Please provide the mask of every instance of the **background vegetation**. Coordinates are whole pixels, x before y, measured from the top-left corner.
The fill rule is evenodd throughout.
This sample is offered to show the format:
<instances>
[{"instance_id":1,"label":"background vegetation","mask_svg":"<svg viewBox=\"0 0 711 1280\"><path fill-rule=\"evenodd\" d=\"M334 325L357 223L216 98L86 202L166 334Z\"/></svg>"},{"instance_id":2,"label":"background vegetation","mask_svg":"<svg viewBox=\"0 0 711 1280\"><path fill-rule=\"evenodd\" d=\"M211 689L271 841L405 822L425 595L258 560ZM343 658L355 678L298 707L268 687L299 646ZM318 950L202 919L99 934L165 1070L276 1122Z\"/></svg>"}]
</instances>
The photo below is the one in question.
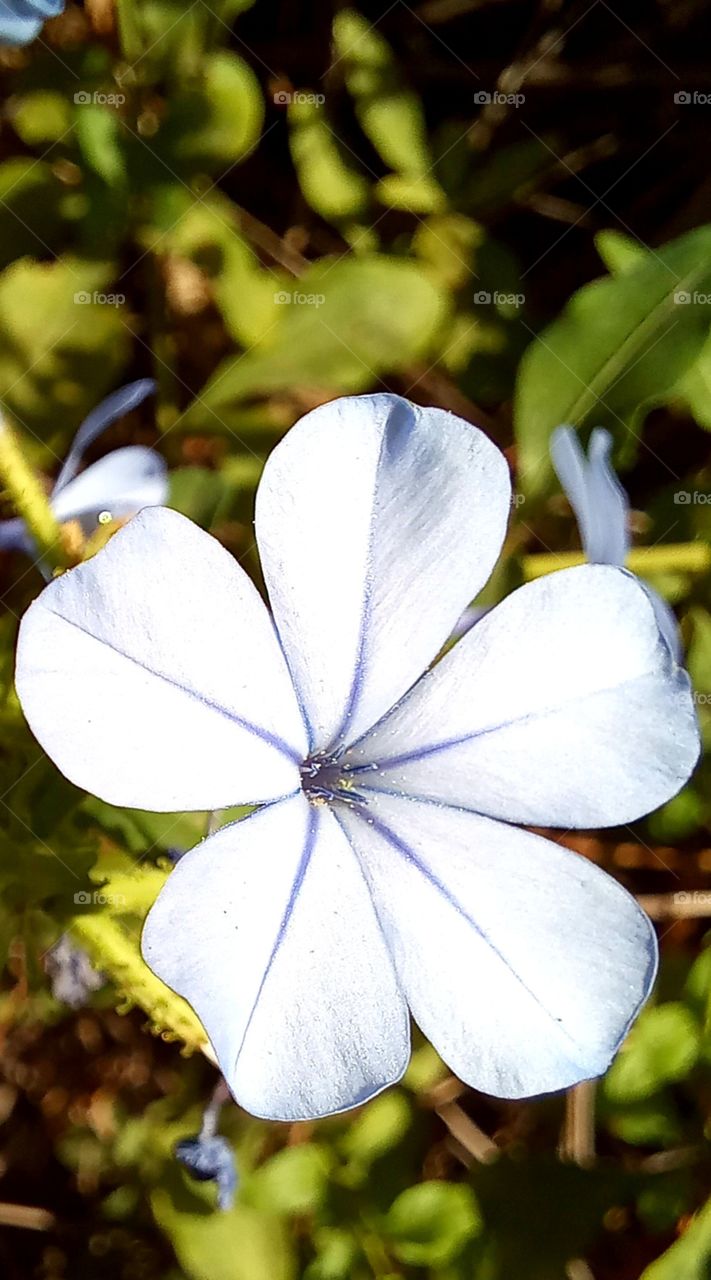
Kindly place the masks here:
<instances>
[{"instance_id":1,"label":"background vegetation","mask_svg":"<svg viewBox=\"0 0 711 1280\"><path fill-rule=\"evenodd\" d=\"M70 4L28 50L0 49L0 399L35 467L53 477L79 423L104 393L135 377L156 376L160 391L92 448L94 458L123 443L155 444L171 466L171 503L214 533L258 579L251 519L254 489L269 448L305 410L338 394L386 388L482 424L510 457L517 493L506 551L487 601L578 551L579 535L549 466L548 436L560 422L611 429L648 580L678 609L706 742L711 745L711 594L709 588L711 373L711 188L705 162L711 118L708 8L699 0L612 5L603 0L403 0L353 9L288 0L89 0ZM168 871L170 856L203 836L207 815L155 815L117 811L73 789L47 761L24 726L11 685L16 622L42 584L29 560L4 554L0 563L0 939L6 960L0 990L0 1268L8 1280L339 1280L428 1275L436 1280L701 1280L711 1274L711 1154L711 950L706 946L711 838L708 759L679 798L633 829L563 837L638 893L658 923L664 960L655 997L602 1084L527 1103L500 1103L462 1087L421 1040L404 1083L356 1113L315 1124L267 1125L227 1105L220 1126L237 1151L242 1188L234 1209L216 1212L214 1185L194 1182L172 1155L175 1142L197 1132L215 1081L194 1017L143 966L137 949L141 920ZM70 1009L50 993L46 951L67 929L109 980L84 1008Z\"/></svg>"}]
</instances>

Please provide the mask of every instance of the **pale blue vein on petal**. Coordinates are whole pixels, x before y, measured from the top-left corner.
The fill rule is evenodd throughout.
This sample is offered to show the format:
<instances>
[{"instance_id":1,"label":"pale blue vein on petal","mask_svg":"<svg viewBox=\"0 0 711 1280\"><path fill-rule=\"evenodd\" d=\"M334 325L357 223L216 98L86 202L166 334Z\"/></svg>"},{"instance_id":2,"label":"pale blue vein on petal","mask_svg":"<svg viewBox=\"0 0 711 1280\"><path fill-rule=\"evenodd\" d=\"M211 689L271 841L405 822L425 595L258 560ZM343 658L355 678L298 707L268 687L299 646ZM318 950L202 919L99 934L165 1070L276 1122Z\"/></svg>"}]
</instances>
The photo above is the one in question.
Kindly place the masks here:
<instances>
[{"instance_id":1,"label":"pale blue vein on petal","mask_svg":"<svg viewBox=\"0 0 711 1280\"><path fill-rule=\"evenodd\" d=\"M474 918L450 892L447 887L426 865L410 846L382 820L369 813L367 819L361 807L354 809L370 829L375 831L425 878L445 899L454 910L460 915L512 974L517 981L540 1008L549 1016L549 1012L521 976L511 965ZM566 1055L562 1055L566 1063L574 1073L579 1073L581 1064ZM417 803L419 798L402 797ZM566 1034L563 1027L561 1033Z\"/></svg>"},{"instance_id":2,"label":"pale blue vein on petal","mask_svg":"<svg viewBox=\"0 0 711 1280\"><path fill-rule=\"evenodd\" d=\"M473 917L449 891L446 886L426 865L410 846L392 828L367 810L367 799L362 806L355 805L355 811L368 827L377 832L434 887L481 938L539 1007L550 1017L550 1012L476 921ZM658 948L654 931L649 930L646 947L646 965L643 983L643 996L631 1014L608 1055L608 1062L620 1048L655 982L658 966ZM600 1062L584 1063L562 1054L562 1058L578 1075L581 1069L588 1072L591 1078L600 1074ZM411 797L398 793L400 799L414 803L423 803L423 797ZM431 803L445 809L460 807L425 800L424 803ZM563 1026L559 1026L560 1034L567 1035Z\"/></svg>"},{"instance_id":3,"label":"pale blue vein on petal","mask_svg":"<svg viewBox=\"0 0 711 1280\"><path fill-rule=\"evenodd\" d=\"M368 538L368 560L352 681L342 718L327 753L337 750L342 745L360 700L365 682L367 661L368 633L372 608L372 551L377 525L377 504L373 503ZM403 453L416 422L413 406L405 399L392 394L390 411L384 426L376 472L375 492L381 467L385 461L395 461Z\"/></svg>"},{"instance_id":4,"label":"pale blue vein on petal","mask_svg":"<svg viewBox=\"0 0 711 1280\"><path fill-rule=\"evenodd\" d=\"M289 896L271 952L248 1018L237 1054L238 1059L244 1045L265 986L272 968L283 943L316 845L319 824L318 811L315 807L309 806L309 819L301 855L294 879L291 886Z\"/></svg>"}]
</instances>

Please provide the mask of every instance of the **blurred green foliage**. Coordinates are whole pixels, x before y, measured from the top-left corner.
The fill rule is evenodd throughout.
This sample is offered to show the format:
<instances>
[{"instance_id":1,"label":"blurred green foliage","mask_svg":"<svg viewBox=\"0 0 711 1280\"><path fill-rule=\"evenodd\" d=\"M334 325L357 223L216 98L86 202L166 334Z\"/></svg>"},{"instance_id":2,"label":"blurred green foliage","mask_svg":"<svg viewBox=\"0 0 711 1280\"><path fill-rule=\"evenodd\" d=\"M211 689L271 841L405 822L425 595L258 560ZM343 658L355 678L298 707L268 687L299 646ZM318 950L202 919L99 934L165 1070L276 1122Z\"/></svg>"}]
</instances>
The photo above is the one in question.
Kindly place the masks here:
<instances>
[{"instance_id":1,"label":"blurred green foliage","mask_svg":"<svg viewBox=\"0 0 711 1280\"><path fill-rule=\"evenodd\" d=\"M313 46L296 36L294 59L267 38L278 9L265 1L98 0L68 7L29 51L0 51L5 100L0 149L0 397L36 467L54 475L78 423L104 393L130 377L153 373L160 385L155 422L146 408L113 431L102 449L130 441L156 443L171 464L171 503L220 538L259 581L251 524L254 492L268 449L303 411L334 396L386 387L480 421L509 452L518 485L506 553L483 599L492 604L525 577L524 555L577 552L580 539L549 467L548 437L558 423L611 429L652 584L678 609L707 752L711 747L711 595L708 575L685 549L711 535L711 468L704 430L711 428L711 225L687 216L643 240L606 213L594 239L576 208L547 237L519 219L522 210L567 211L554 186L571 173L562 111L517 135L482 97L478 73L457 89L468 54L435 3L409 18L341 7L316 14ZM404 1082L357 1112L308 1125L271 1126L228 1106L221 1125L238 1154L242 1190L232 1211L216 1212L214 1187L193 1181L172 1156L176 1141L196 1133L215 1077L196 1016L145 968L137 946L142 921L179 851L203 838L208 815L127 813L80 794L58 775L25 730L11 683L16 622L42 582L19 558L4 557L0 657L0 933L7 958L0 995L3 1054L0 1119L7 1202L48 1206L53 1253L18 1226L1 1227L0 1254L6 1276L144 1277L165 1280L346 1280L425 1275L437 1280L706 1280L711 1271L709 1116L711 1097L711 947L705 933L703 875L711 871L708 755L683 793L633 831L621 830L582 848L657 907L664 957L657 993L596 1093L596 1149L568 1140L578 1097L499 1104L459 1085L421 1039ZM43 960L50 945L66 930L108 979L88 1010L75 1015L50 996ZM579 223L588 255L580 272L568 246ZM426 92L427 59L453 93ZM497 80L503 93L516 90L515 60ZM554 28L531 67L549 57Z\"/></svg>"}]
</instances>

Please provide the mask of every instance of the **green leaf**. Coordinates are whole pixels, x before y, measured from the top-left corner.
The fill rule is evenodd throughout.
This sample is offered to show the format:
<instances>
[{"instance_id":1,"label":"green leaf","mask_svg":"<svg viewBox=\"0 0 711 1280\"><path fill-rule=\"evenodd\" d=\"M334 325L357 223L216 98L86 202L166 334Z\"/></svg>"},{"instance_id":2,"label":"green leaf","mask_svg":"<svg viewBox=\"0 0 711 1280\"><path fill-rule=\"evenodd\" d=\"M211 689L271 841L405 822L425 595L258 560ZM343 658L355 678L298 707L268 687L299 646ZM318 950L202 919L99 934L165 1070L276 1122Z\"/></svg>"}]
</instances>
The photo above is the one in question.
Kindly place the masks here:
<instances>
[{"instance_id":1,"label":"green leaf","mask_svg":"<svg viewBox=\"0 0 711 1280\"><path fill-rule=\"evenodd\" d=\"M393 1089L377 1097L353 1118L340 1144L344 1156L367 1167L400 1143L408 1132L412 1122L411 1106L406 1097L400 1090Z\"/></svg>"},{"instance_id":2,"label":"green leaf","mask_svg":"<svg viewBox=\"0 0 711 1280\"><path fill-rule=\"evenodd\" d=\"M84 800L83 808L104 830L110 832L130 852L141 857L148 853L156 854L175 848L186 850L191 848L204 838L208 815L196 812L159 813L115 807L88 795ZM97 874L101 876L104 866L110 872L115 869L109 858L103 858L97 867ZM125 859L120 865L121 871L133 869L134 862L121 853L115 857Z\"/></svg>"},{"instance_id":3,"label":"green leaf","mask_svg":"<svg viewBox=\"0 0 711 1280\"><path fill-rule=\"evenodd\" d=\"M302 1214L311 1213L322 1206L327 1194L329 1175L334 1160L326 1147L315 1143L307 1143L284 1148L256 1170L245 1185L245 1196L251 1205L278 1214Z\"/></svg>"},{"instance_id":4,"label":"green leaf","mask_svg":"<svg viewBox=\"0 0 711 1280\"><path fill-rule=\"evenodd\" d=\"M317 1251L317 1256L304 1272L303 1280L352 1280L358 1253L358 1248L350 1232L346 1229L338 1227L324 1227L315 1233L314 1244Z\"/></svg>"},{"instance_id":5,"label":"green leaf","mask_svg":"<svg viewBox=\"0 0 711 1280\"><path fill-rule=\"evenodd\" d=\"M442 1266L459 1255L469 1241L481 1233L483 1225L473 1193L468 1186L437 1181L422 1183L407 1189L394 1201L385 1219L384 1230L392 1243L394 1252L408 1266Z\"/></svg>"},{"instance_id":6,"label":"green leaf","mask_svg":"<svg viewBox=\"0 0 711 1280\"><path fill-rule=\"evenodd\" d=\"M711 430L711 335L703 345L697 359L681 381L678 388L678 396L685 404L697 423L707 430Z\"/></svg>"},{"instance_id":7,"label":"green leaf","mask_svg":"<svg viewBox=\"0 0 711 1280\"><path fill-rule=\"evenodd\" d=\"M261 342L274 322L274 295L282 286L282 277L261 266L253 250L236 228L233 208L230 202L213 192L208 198L187 204L177 222L163 239L169 251L193 262L211 282L214 299L222 314L227 330L236 341L246 347Z\"/></svg>"},{"instance_id":8,"label":"green leaf","mask_svg":"<svg viewBox=\"0 0 711 1280\"><path fill-rule=\"evenodd\" d=\"M605 266L612 275L620 274L642 263L646 257L648 252L646 248L633 238L613 229L600 231L594 238L596 248Z\"/></svg>"},{"instance_id":9,"label":"green leaf","mask_svg":"<svg viewBox=\"0 0 711 1280\"><path fill-rule=\"evenodd\" d=\"M703 951L696 958L688 974L684 989L684 998L701 1019L707 1037L711 1035L711 933L705 938Z\"/></svg>"},{"instance_id":10,"label":"green leaf","mask_svg":"<svg viewBox=\"0 0 711 1280\"><path fill-rule=\"evenodd\" d=\"M422 106L418 97L405 84L390 47L375 25L353 9L343 9L335 16L333 28L336 64L342 63L347 87L354 100L356 115L365 134L395 175L380 182L375 190L382 203L426 214L445 205L446 197L431 173L433 167L428 143Z\"/></svg>"},{"instance_id":11,"label":"green leaf","mask_svg":"<svg viewBox=\"0 0 711 1280\"><path fill-rule=\"evenodd\" d=\"M66 95L50 89L40 89L25 94L14 102L10 113L14 130L27 146L31 147L60 140L70 131L72 123L72 111Z\"/></svg>"},{"instance_id":12,"label":"green leaf","mask_svg":"<svg viewBox=\"0 0 711 1280\"><path fill-rule=\"evenodd\" d=\"M225 496L226 487L222 473L195 466L178 468L171 472L169 505L179 511L204 528L209 529L217 511Z\"/></svg>"},{"instance_id":13,"label":"green leaf","mask_svg":"<svg viewBox=\"0 0 711 1280\"><path fill-rule=\"evenodd\" d=\"M699 1212L681 1237L659 1258L643 1271L640 1280L706 1280L711 1270L711 1199Z\"/></svg>"},{"instance_id":14,"label":"green leaf","mask_svg":"<svg viewBox=\"0 0 711 1280\"><path fill-rule=\"evenodd\" d=\"M75 129L78 142L85 162L110 188L125 188L127 179L125 154L123 144L124 135L115 111L93 102L82 106L77 112Z\"/></svg>"},{"instance_id":15,"label":"green leaf","mask_svg":"<svg viewBox=\"0 0 711 1280\"><path fill-rule=\"evenodd\" d=\"M75 430L84 416L111 387L127 361L130 334L122 320L118 303L121 296L113 286L114 268L107 264L66 257L49 264L22 259L6 269L0 277L0 402L42 440L60 429Z\"/></svg>"},{"instance_id":16,"label":"green leaf","mask_svg":"<svg viewBox=\"0 0 711 1280\"><path fill-rule=\"evenodd\" d=\"M355 220L364 214L370 201L370 185L364 174L350 163L329 125L323 104L313 101L297 99L288 107L289 146L301 189L310 206L323 217L338 224L345 220Z\"/></svg>"},{"instance_id":17,"label":"green leaf","mask_svg":"<svg viewBox=\"0 0 711 1280\"><path fill-rule=\"evenodd\" d=\"M62 187L48 164L25 157L9 159L0 165L0 269L26 254L41 255L56 245L62 234Z\"/></svg>"},{"instance_id":18,"label":"green leaf","mask_svg":"<svg viewBox=\"0 0 711 1280\"><path fill-rule=\"evenodd\" d=\"M220 1212L213 1208L214 1190L193 1182L188 1187L187 1178L173 1166L168 1166L166 1185L155 1189L151 1196L151 1206L157 1223L170 1239L183 1272L192 1280L291 1280L296 1272L287 1233L278 1220L264 1215L254 1208L238 1202L231 1210Z\"/></svg>"},{"instance_id":19,"label":"green leaf","mask_svg":"<svg viewBox=\"0 0 711 1280\"><path fill-rule=\"evenodd\" d=\"M604 1079L603 1090L608 1101L619 1104L646 1099L666 1084L685 1079L697 1063L700 1050L700 1033L697 1021L689 1009L680 1002L671 1002L643 1010L618 1055Z\"/></svg>"},{"instance_id":20,"label":"green leaf","mask_svg":"<svg viewBox=\"0 0 711 1280\"><path fill-rule=\"evenodd\" d=\"M520 366L515 399L515 421L522 488L529 498L544 494L553 475L548 450L551 431L562 422L579 426L604 425L610 429L629 460L644 411L672 397L677 385L697 357L707 336L711 317L711 226L699 229L650 254L618 275L594 282L577 291L562 314L530 344Z\"/></svg>"},{"instance_id":21,"label":"green leaf","mask_svg":"<svg viewBox=\"0 0 711 1280\"><path fill-rule=\"evenodd\" d=\"M258 141L263 123L264 103L258 80L246 62L233 53L220 51L204 57L202 83L172 98L169 117L152 144L153 149L170 164L181 170L206 170L210 172L227 167L246 157Z\"/></svg>"},{"instance_id":22,"label":"green leaf","mask_svg":"<svg viewBox=\"0 0 711 1280\"><path fill-rule=\"evenodd\" d=\"M429 280L421 267L411 261L374 255L333 261L322 259L287 290L276 293L274 303L275 328L270 332L268 344L222 364L182 420L180 429L193 429L198 425L214 429L214 419L208 409L229 419L229 409L236 401L285 389L303 389L351 393L368 389L383 373L400 371L427 354L446 314L446 294Z\"/></svg>"},{"instance_id":23,"label":"green leaf","mask_svg":"<svg viewBox=\"0 0 711 1280\"><path fill-rule=\"evenodd\" d=\"M656 1093L652 1096L639 1101L610 1105L603 1096L600 1106L600 1117L611 1134L629 1144L654 1148L670 1148L682 1142L684 1137L684 1128L680 1114L672 1098L663 1093Z\"/></svg>"},{"instance_id":24,"label":"green leaf","mask_svg":"<svg viewBox=\"0 0 711 1280\"><path fill-rule=\"evenodd\" d=\"M426 1094L449 1075L449 1070L435 1050L429 1043L425 1042L414 1048L410 1060L403 1082L406 1087L410 1089L416 1094Z\"/></svg>"},{"instance_id":25,"label":"green leaf","mask_svg":"<svg viewBox=\"0 0 711 1280\"><path fill-rule=\"evenodd\" d=\"M704 807L701 798L692 786L687 785L673 798L647 818L647 828L656 843L677 843L693 835L703 823Z\"/></svg>"}]
</instances>

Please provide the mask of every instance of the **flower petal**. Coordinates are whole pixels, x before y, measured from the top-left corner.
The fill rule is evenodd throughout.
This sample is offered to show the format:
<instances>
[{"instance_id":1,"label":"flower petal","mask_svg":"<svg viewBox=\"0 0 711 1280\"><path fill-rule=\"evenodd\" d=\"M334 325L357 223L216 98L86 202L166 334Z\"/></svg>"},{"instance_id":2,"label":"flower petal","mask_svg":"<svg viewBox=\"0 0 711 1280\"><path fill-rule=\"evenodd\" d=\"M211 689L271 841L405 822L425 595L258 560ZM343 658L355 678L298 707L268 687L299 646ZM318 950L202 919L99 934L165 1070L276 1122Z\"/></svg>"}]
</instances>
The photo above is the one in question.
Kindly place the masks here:
<instances>
[{"instance_id":1,"label":"flower petal","mask_svg":"<svg viewBox=\"0 0 711 1280\"><path fill-rule=\"evenodd\" d=\"M28 534L24 520L20 516L0 521L0 550L7 551L22 551L26 553L33 553L33 542Z\"/></svg>"},{"instance_id":2,"label":"flower petal","mask_svg":"<svg viewBox=\"0 0 711 1280\"><path fill-rule=\"evenodd\" d=\"M633 898L614 880L585 859L539 837L468 812L403 798L380 795L371 796L366 810L341 805L338 813L366 872L395 967L415 1020L453 1071L471 1086L498 1097L516 1098L554 1091L603 1073L654 982L657 950L653 928Z\"/></svg>"},{"instance_id":3,"label":"flower petal","mask_svg":"<svg viewBox=\"0 0 711 1280\"><path fill-rule=\"evenodd\" d=\"M156 451L144 446L127 446L109 453L66 484L53 496L52 505L55 515L60 522L108 511L115 517L130 515L144 508L164 504L168 495L168 476L166 462Z\"/></svg>"},{"instance_id":4,"label":"flower petal","mask_svg":"<svg viewBox=\"0 0 711 1280\"><path fill-rule=\"evenodd\" d=\"M157 383L152 379L142 379L126 385L108 396L96 408L91 411L78 430L55 483L53 492L55 495L71 481L78 471L84 452L108 427L141 404L147 397L155 392Z\"/></svg>"},{"instance_id":5,"label":"flower petal","mask_svg":"<svg viewBox=\"0 0 711 1280\"><path fill-rule=\"evenodd\" d=\"M466 606L488 578L501 547L509 511L510 481L504 457L480 430L442 410L420 408L394 395L343 398L313 411L293 428L268 459L257 497L257 531L264 572L275 617L295 683L311 727L311 750L324 752L358 736L402 695L439 651Z\"/></svg>"},{"instance_id":6,"label":"flower petal","mask_svg":"<svg viewBox=\"0 0 711 1280\"><path fill-rule=\"evenodd\" d=\"M387 718L343 757L359 784L436 799L510 821L540 825L603 826L629 822L659 806L676 793L691 774L700 749L688 675L675 665L661 637L647 593L631 574L611 567L587 565L551 574L517 590L477 623Z\"/></svg>"},{"instance_id":7,"label":"flower petal","mask_svg":"<svg viewBox=\"0 0 711 1280\"><path fill-rule=\"evenodd\" d=\"M669 604L648 584L640 580L640 584L646 592L654 610L658 626L662 636L668 647L672 658L676 663L681 664L683 659L683 651L679 626L675 615Z\"/></svg>"},{"instance_id":8,"label":"flower petal","mask_svg":"<svg viewBox=\"0 0 711 1280\"><path fill-rule=\"evenodd\" d=\"M629 550L628 514L629 501L610 462L612 437L605 429L597 428L591 433L587 459L582 449L576 432L571 427L560 427L552 433L550 448L553 464L576 517L585 553L590 562L623 566Z\"/></svg>"},{"instance_id":9,"label":"flower petal","mask_svg":"<svg viewBox=\"0 0 711 1280\"><path fill-rule=\"evenodd\" d=\"M43 18L37 16L37 9L32 6L25 0L0 0L0 44L23 45L30 43L38 33L43 23Z\"/></svg>"},{"instance_id":10,"label":"flower petal","mask_svg":"<svg viewBox=\"0 0 711 1280\"><path fill-rule=\"evenodd\" d=\"M409 1020L359 864L331 811L311 805L300 795L264 809L244 821L225 828L185 856L171 874L145 924L142 943L144 958L157 975L189 1001L206 1027L222 1071L239 1103L255 1115L282 1120L306 1119L336 1112L364 1101L403 1075L409 1054Z\"/></svg>"},{"instance_id":11,"label":"flower petal","mask_svg":"<svg viewBox=\"0 0 711 1280\"><path fill-rule=\"evenodd\" d=\"M16 685L30 726L48 754L71 781L112 803L157 811L209 809L278 798L299 786L298 761L305 747L304 728L271 620L250 579L221 545L177 512L150 507L119 531L96 557L49 584L21 622Z\"/></svg>"}]
</instances>

